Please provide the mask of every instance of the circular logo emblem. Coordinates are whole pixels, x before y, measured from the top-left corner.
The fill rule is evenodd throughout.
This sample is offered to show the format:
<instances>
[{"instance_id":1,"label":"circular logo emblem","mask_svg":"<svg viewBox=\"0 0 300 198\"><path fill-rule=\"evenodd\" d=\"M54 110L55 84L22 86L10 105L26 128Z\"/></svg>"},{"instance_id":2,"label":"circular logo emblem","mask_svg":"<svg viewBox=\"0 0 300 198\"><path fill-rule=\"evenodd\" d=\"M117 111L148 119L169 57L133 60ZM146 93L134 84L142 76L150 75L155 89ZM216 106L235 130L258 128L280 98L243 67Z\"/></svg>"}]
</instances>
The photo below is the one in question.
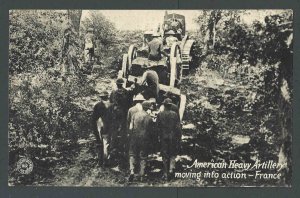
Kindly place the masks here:
<instances>
[{"instance_id":1,"label":"circular logo emblem","mask_svg":"<svg viewBox=\"0 0 300 198\"><path fill-rule=\"evenodd\" d=\"M22 174L30 174L32 172L33 168L33 163L30 159L26 158L21 158L17 163L17 170Z\"/></svg>"}]
</instances>

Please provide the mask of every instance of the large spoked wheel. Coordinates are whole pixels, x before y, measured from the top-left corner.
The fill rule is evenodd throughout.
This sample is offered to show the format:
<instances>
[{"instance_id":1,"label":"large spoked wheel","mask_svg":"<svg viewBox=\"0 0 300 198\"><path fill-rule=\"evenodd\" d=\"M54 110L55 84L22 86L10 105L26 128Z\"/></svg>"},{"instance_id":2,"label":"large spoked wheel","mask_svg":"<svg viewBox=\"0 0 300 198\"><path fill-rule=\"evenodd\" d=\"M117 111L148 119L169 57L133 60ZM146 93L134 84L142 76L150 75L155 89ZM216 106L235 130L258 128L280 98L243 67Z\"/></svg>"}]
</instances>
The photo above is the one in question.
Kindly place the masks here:
<instances>
[{"instance_id":1,"label":"large spoked wheel","mask_svg":"<svg viewBox=\"0 0 300 198\"><path fill-rule=\"evenodd\" d=\"M190 52L190 60L189 65L191 69L196 68L197 61L196 54L196 45L194 40L191 45Z\"/></svg>"},{"instance_id":2,"label":"large spoked wheel","mask_svg":"<svg viewBox=\"0 0 300 198\"><path fill-rule=\"evenodd\" d=\"M170 81L169 85L172 87L175 87L176 83L176 79L178 83L181 79L181 73L182 75L181 66L181 53L179 45L176 43L174 43L171 48L170 55Z\"/></svg>"},{"instance_id":3,"label":"large spoked wheel","mask_svg":"<svg viewBox=\"0 0 300 198\"><path fill-rule=\"evenodd\" d=\"M128 71L132 70L131 69L133 60L137 58L137 47L135 45L131 45L129 48L128 53Z\"/></svg>"}]
</instances>

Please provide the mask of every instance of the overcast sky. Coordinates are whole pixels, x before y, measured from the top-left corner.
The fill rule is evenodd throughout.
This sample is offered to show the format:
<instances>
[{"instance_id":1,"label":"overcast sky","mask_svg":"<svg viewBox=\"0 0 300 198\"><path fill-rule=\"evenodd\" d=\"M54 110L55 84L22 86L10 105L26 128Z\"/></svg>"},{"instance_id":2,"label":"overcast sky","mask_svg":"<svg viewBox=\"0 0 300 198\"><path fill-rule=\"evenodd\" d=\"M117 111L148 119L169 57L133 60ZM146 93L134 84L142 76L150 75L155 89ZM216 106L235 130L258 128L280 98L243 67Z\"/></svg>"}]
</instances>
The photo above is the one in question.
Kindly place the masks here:
<instances>
[{"instance_id":1,"label":"overcast sky","mask_svg":"<svg viewBox=\"0 0 300 198\"><path fill-rule=\"evenodd\" d=\"M122 30L147 30L156 29L158 26L158 24L162 24L165 10L98 10L100 12L116 25L116 28ZM187 29L196 29L197 27L194 22L194 18L195 18L199 15L199 11L195 10L168 10L168 13L174 13L183 14L186 19ZM88 15L88 11L84 9L83 14L83 18Z\"/></svg>"},{"instance_id":2,"label":"overcast sky","mask_svg":"<svg viewBox=\"0 0 300 198\"><path fill-rule=\"evenodd\" d=\"M116 28L120 30L147 30L156 29L158 26L158 24L162 24L165 10L97 10L100 12L116 25ZM247 23L250 23L256 20L263 22L265 16L271 14L282 12L284 10L248 10L245 15L242 16L242 20ZM186 19L186 26L187 30L193 30L198 28L197 24L193 21L199 14L201 10L167 10L169 14L172 13L176 13L184 15ZM84 10L82 18L88 17L89 13L89 10Z\"/></svg>"}]
</instances>

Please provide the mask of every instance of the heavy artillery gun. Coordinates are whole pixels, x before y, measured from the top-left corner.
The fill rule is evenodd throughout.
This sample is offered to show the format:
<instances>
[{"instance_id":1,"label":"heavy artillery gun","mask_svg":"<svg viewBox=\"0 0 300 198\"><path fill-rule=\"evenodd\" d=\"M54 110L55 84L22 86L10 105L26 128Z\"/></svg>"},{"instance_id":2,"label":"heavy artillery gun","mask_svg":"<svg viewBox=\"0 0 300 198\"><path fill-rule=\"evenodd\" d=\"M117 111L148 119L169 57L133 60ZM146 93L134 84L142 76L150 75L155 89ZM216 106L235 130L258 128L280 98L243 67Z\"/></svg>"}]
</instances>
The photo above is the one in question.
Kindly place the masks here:
<instances>
[{"instance_id":1,"label":"heavy artillery gun","mask_svg":"<svg viewBox=\"0 0 300 198\"><path fill-rule=\"evenodd\" d=\"M142 83L142 77L145 72L151 70L157 73L159 80L159 88L160 92L159 96L163 96L165 92L171 93L176 100L179 110L180 117L182 120L186 102L186 96L180 93L180 85L182 78L184 72L189 70L193 64L194 54L194 49L195 41L189 38L186 28L185 17L179 14L168 14L166 11L161 28L154 32L148 31L144 33L143 42L141 47L133 43L129 48L128 53L123 55L122 68L119 72L118 77L125 80L124 86L129 87L136 83ZM162 56L160 60L149 60L149 48L147 45L153 38L153 34L159 34L163 44L163 54L167 54L166 56ZM171 41L173 42L168 42L169 37L176 38ZM162 100L156 100L161 102Z\"/></svg>"}]
</instances>

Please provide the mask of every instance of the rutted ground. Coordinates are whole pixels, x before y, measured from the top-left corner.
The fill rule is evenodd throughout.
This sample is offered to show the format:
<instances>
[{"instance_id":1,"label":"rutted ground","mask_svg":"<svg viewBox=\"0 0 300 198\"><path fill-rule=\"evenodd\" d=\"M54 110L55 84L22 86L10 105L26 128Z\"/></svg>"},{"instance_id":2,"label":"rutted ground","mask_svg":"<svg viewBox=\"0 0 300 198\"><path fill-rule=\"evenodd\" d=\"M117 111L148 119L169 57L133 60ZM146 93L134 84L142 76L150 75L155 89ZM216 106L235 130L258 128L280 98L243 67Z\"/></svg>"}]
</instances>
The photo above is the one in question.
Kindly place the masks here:
<instances>
[{"instance_id":1,"label":"rutted ground","mask_svg":"<svg viewBox=\"0 0 300 198\"><path fill-rule=\"evenodd\" d=\"M198 69L185 78L181 86L182 92L187 95L187 102L183 125L182 147L180 155L176 158L179 171L189 171L186 166L192 164L193 160L197 159L200 161L219 161L233 159L241 160L241 162L258 159L258 151L254 149L256 138L252 137L253 129L253 123L251 123L255 118L251 110L256 98L255 91L253 86L232 80L229 78L224 80L218 72L207 69L202 70ZM65 164L55 168L53 172L55 176L49 185L71 186L75 185L80 186L122 186L126 185L137 186L195 186L218 185L234 185L238 181L232 180L219 180L207 179L198 181L194 179L176 179L169 182L164 182L160 180L162 163L160 155L152 155L148 168L149 172L149 179L143 183L134 183L128 184L126 180L127 176L125 171L120 171L118 167L106 168L97 167L95 149L95 140L91 134L88 138L81 138L78 140L79 148L78 156L77 154L68 165ZM97 91L107 89L111 89L113 82L111 78L115 74L110 74L101 69L101 76L92 75L88 77L94 80L94 86ZM97 99L97 93L90 96L76 99L74 103L84 109L90 112ZM254 181L245 181L244 186Z\"/></svg>"}]
</instances>

